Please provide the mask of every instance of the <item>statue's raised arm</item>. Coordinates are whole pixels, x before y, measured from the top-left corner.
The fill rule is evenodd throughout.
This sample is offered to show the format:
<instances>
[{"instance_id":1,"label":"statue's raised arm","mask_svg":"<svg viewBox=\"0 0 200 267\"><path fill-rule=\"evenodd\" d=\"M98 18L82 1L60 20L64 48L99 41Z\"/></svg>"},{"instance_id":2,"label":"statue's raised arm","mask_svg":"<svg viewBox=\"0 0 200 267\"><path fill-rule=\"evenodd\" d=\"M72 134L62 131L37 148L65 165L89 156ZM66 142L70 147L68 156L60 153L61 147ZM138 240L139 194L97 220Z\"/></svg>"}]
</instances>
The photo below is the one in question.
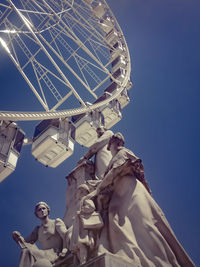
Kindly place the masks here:
<instances>
[{"instance_id":1,"label":"statue's raised arm","mask_svg":"<svg viewBox=\"0 0 200 267\"><path fill-rule=\"evenodd\" d=\"M113 133L111 130L107 130L102 126L96 129L98 138L96 142L92 145L84 156L79 160L78 164L80 164L85 160L87 160L94 156L95 156L94 162L95 168L95 172L96 178L101 180L102 179L110 161L112 157L111 153L108 149L107 151L107 146L110 139L113 135Z\"/></svg>"}]
</instances>

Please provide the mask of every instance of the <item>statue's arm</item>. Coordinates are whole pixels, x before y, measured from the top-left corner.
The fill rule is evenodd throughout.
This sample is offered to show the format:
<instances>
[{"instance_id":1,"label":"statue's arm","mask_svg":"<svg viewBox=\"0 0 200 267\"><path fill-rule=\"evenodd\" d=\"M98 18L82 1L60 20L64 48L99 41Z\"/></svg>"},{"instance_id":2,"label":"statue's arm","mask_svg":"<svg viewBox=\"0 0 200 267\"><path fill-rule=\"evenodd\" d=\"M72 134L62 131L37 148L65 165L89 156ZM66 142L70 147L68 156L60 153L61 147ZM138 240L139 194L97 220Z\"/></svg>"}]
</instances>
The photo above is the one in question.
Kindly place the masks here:
<instances>
[{"instance_id":1,"label":"statue's arm","mask_svg":"<svg viewBox=\"0 0 200 267\"><path fill-rule=\"evenodd\" d=\"M67 229L63 221L59 218L58 217L55 221L55 226L57 231L62 238L63 239L64 239L67 232Z\"/></svg>"},{"instance_id":2,"label":"statue's arm","mask_svg":"<svg viewBox=\"0 0 200 267\"><path fill-rule=\"evenodd\" d=\"M105 132L104 133L101 137L97 139L95 143L90 147L91 152L94 154L108 143L113 134L113 132L109 130Z\"/></svg>"},{"instance_id":3,"label":"statue's arm","mask_svg":"<svg viewBox=\"0 0 200 267\"><path fill-rule=\"evenodd\" d=\"M32 233L31 234L31 235L26 238L23 237L20 233L21 232L15 231L12 233L12 238L13 236L14 241L16 241L21 248L25 248L28 246L25 244L29 243L33 244L34 243L37 241L38 237L38 228L40 227L36 227Z\"/></svg>"},{"instance_id":4,"label":"statue's arm","mask_svg":"<svg viewBox=\"0 0 200 267\"><path fill-rule=\"evenodd\" d=\"M83 159L89 159L96 153L104 146L109 142L109 140L113 134L113 132L109 130L110 131L106 131L101 137L97 139L95 143L91 146L87 153L83 156Z\"/></svg>"},{"instance_id":5,"label":"statue's arm","mask_svg":"<svg viewBox=\"0 0 200 267\"><path fill-rule=\"evenodd\" d=\"M93 198L94 197L98 195L99 193L100 192L109 185L112 184L112 183L114 179L121 171L120 171L117 169L111 169L105 176L101 182L101 183L98 184L97 188L86 196L82 198L81 202L84 202L84 200Z\"/></svg>"},{"instance_id":6,"label":"statue's arm","mask_svg":"<svg viewBox=\"0 0 200 267\"><path fill-rule=\"evenodd\" d=\"M36 226L30 235L28 236L24 239L25 241L25 242L33 244L38 240L38 234L39 226Z\"/></svg>"},{"instance_id":7,"label":"statue's arm","mask_svg":"<svg viewBox=\"0 0 200 267\"><path fill-rule=\"evenodd\" d=\"M111 184L112 184L113 181L117 174L116 170L114 169L110 169L112 170L109 170L107 174L105 176L102 181L97 187L97 194L103 190L105 188Z\"/></svg>"},{"instance_id":8,"label":"statue's arm","mask_svg":"<svg viewBox=\"0 0 200 267\"><path fill-rule=\"evenodd\" d=\"M63 246L62 250L60 254L61 257L64 257L66 254L68 250L67 248L68 246L69 241L67 237L67 233L68 231L66 227L64 222L59 218L58 217L55 221L55 226L56 230L59 234L61 237L63 241Z\"/></svg>"},{"instance_id":9,"label":"statue's arm","mask_svg":"<svg viewBox=\"0 0 200 267\"><path fill-rule=\"evenodd\" d=\"M20 245L21 248L25 247L25 241L23 237L20 232L16 231L15 230L12 234L13 240Z\"/></svg>"}]
</instances>

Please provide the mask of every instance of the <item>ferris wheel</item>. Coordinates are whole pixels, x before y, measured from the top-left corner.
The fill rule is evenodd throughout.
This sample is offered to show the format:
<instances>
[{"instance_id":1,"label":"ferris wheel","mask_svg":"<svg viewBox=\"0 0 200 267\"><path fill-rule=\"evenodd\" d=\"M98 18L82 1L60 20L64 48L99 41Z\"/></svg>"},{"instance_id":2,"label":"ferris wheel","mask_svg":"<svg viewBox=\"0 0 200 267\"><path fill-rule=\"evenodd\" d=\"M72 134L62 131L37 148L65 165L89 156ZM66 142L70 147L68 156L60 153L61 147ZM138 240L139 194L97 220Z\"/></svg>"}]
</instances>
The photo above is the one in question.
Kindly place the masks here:
<instances>
[{"instance_id":1,"label":"ferris wheel","mask_svg":"<svg viewBox=\"0 0 200 267\"><path fill-rule=\"evenodd\" d=\"M3 0L0 4L0 48L4 50L26 82L25 86L29 87L33 95L38 101L40 108L35 111L20 111L0 111L0 159L5 169L11 156L15 166L24 140L24 132L13 122L20 121L42 120L36 128L32 142L32 155L45 165L55 167L72 154L75 142L87 147L93 144L97 138L96 129L102 125L109 129L122 118L122 110L130 101L127 91L131 88L130 75L131 67L128 47L120 27L106 1L102 0ZM6 135L7 151L3 144ZM11 143L14 152L10 153ZM9 170L5 172L4 176L9 174ZM1 154L7 157L2 160Z\"/></svg>"}]
</instances>

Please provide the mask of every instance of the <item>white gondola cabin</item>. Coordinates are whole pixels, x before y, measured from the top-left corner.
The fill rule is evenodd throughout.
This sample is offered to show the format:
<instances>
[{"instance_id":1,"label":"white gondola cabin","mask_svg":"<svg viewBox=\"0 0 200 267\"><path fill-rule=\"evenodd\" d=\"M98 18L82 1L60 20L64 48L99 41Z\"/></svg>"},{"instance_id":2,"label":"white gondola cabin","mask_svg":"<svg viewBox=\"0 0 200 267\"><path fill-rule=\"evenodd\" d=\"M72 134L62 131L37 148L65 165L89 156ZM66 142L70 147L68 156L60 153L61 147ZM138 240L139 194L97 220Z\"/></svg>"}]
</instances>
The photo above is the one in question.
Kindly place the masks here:
<instances>
[{"instance_id":1,"label":"white gondola cabin","mask_svg":"<svg viewBox=\"0 0 200 267\"><path fill-rule=\"evenodd\" d=\"M113 73L119 68L126 68L126 64L127 66L125 58L123 55L121 55L117 57L111 62L112 69L112 73Z\"/></svg>"},{"instance_id":2,"label":"white gondola cabin","mask_svg":"<svg viewBox=\"0 0 200 267\"><path fill-rule=\"evenodd\" d=\"M125 48L122 44L121 41L117 41L113 46L113 47L110 51L111 59L113 60L120 55L126 54L125 53Z\"/></svg>"},{"instance_id":3,"label":"white gondola cabin","mask_svg":"<svg viewBox=\"0 0 200 267\"><path fill-rule=\"evenodd\" d=\"M106 34L105 38L107 42L111 45L113 45L119 40L119 36L117 31L114 29L111 30L111 31Z\"/></svg>"},{"instance_id":4,"label":"white gondola cabin","mask_svg":"<svg viewBox=\"0 0 200 267\"><path fill-rule=\"evenodd\" d=\"M0 182L2 181L15 170L20 153L24 138L24 133L14 122L4 121L0 121Z\"/></svg>"},{"instance_id":5,"label":"white gondola cabin","mask_svg":"<svg viewBox=\"0 0 200 267\"><path fill-rule=\"evenodd\" d=\"M78 115L72 117L72 120L75 126L76 130L75 138L77 142L78 143L86 147L90 147L93 143L94 144L97 139L97 134L96 129L101 126L104 125L104 119L101 113L100 112L95 110L96 111L91 111L90 113L86 113Z\"/></svg>"},{"instance_id":6,"label":"white gondola cabin","mask_svg":"<svg viewBox=\"0 0 200 267\"><path fill-rule=\"evenodd\" d=\"M114 22L110 16L104 16L101 20L100 18L99 25L100 27L106 36L114 27Z\"/></svg>"},{"instance_id":7,"label":"white gondola cabin","mask_svg":"<svg viewBox=\"0 0 200 267\"><path fill-rule=\"evenodd\" d=\"M99 2L100 3L95 4L92 9L93 13L96 17L100 19L101 18L105 15L106 11L105 5L103 3Z\"/></svg>"},{"instance_id":8,"label":"white gondola cabin","mask_svg":"<svg viewBox=\"0 0 200 267\"><path fill-rule=\"evenodd\" d=\"M121 109L122 109L127 105L130 103L130 99L129 97L128 90L125 88L124 88L117 98L120 104ZM112 82L105 90L105 92L111 93L111 94L120 89L120 87L116 82Z\"/></svg>"},{"instance_id":9,"label":"white gondola cabin","mask_svg":"<svg viewBox=\"0 0 200 267\"><path fill-rule=\"evenodd\" d=\"M32 148L32 155L40 162L46 166L56 167L60 164L66 159L71 156L74 150L75 136L75 128L73 124L70 120L66 119L53 119L51 120L46 120L42 121L36 126L33 139Z\"/></svg>"},{"instance_id":10,"label":"white gondola cabin","mask_svg":"<svg viewBox=\"0 0 200 267\"><path fill-rule=\"evenodd\" d=\"M125 78L126 72L126 70L125 69L120 67L121 68L119 68L113 73L112 74L113 77L117 80L121 82L123 82Z\"/></svg>"},{"instance_id":11,"label":"white gondola cabin","mask_svg":"<svg viewBox=\"0 0 200 267\"><path fill-rule=\"evenodd\" d=\"M113 99L115 100L110 101L107 105L103 106L100 108L99 108L104 118L104 124L105 128L109 129L117 123L122 119L122 116L120 104L118 100L117 99ZM111 95L111 94L107 92L103 92L105 93L94 102L95 103L97 103L106 99L110 97Z\"/></svg>"}]
</instances>

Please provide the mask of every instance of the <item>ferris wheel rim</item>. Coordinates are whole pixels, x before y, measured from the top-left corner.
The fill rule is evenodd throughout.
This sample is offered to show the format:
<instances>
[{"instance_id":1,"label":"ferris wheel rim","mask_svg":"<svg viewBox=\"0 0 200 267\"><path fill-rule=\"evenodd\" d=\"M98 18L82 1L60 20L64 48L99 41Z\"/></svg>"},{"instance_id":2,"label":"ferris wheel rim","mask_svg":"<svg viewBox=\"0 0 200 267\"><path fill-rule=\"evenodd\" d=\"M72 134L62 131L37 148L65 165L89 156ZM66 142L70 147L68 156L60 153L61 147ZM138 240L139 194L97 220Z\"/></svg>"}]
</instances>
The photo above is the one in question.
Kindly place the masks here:
<instances>
[{"instance_id":1,"label":"ferris wheel rim","mask_svg":"<svg viewBox=\"0 0 200 267\"><path fill-rule=\"evenodd\" d=\"M117 85L119 86L117 92L114 93L106 99L100 102L89 105L89 106L84 103L81 103L83 107L81 107L69 109L38 111L40 112L34 111L35 112L23 111L0 111L0 120L22 121L34 121L38 120L51 119L69 117L80 114L85 113L91 112L91 111L99 109L101 107L106 105L111 101L117 98L127 85L130 79L131 66L130 61L130 56L127 44L120 26L112 11L105 0L101 1L106 5L113 17L114 18L121 35L122 37L123 35L123 43L126 50L127 65L126 74L124 80L120 83Z\"/></svg>"},{"instance_id":2,"label":"ferris wheel rim","mask_svg":"<svg viewBox=\"0 0 200 267\"><path fill-rule=\"evenodd\" d=\"M124 89L122 86L115 94L114 94L108 98L98 103L92 104L88 106L77 108L62 110L47 112L46 111L40 112L31 112L21 111L23 112L17 111L16 112L10 111L0 111L0 120L21 121L36 121L40 120L51 119L64 118L74 116L80 114L91 112L107 104L111 101L117 98Z\"/></svg>"}]
</instances>

